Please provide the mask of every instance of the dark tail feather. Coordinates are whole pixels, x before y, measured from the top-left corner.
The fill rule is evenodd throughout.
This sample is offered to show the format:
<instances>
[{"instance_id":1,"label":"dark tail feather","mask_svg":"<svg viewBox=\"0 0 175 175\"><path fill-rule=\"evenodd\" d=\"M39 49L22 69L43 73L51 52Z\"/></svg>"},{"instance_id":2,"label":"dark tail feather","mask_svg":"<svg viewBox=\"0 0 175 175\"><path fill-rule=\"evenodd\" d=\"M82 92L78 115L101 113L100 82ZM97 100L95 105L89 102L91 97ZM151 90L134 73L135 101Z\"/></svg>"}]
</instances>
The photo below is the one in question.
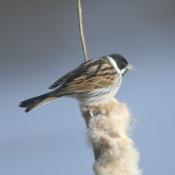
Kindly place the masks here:
<instances>
[{"instance_id":1,"label":"dark tail feather","mask_svg":"<svg viewBox=\"0 0 175 175\"><path fill-rule=\"evenodd\" d=\"M48 93L32 98L29 99L21 102L19 105L19 107L25 108L25 112L28 112L34 109L35 108L40 106L41 105L45 104L50 101L55 99L58 97L51 96L51 93Z\"/></svg>"}]
</instances>

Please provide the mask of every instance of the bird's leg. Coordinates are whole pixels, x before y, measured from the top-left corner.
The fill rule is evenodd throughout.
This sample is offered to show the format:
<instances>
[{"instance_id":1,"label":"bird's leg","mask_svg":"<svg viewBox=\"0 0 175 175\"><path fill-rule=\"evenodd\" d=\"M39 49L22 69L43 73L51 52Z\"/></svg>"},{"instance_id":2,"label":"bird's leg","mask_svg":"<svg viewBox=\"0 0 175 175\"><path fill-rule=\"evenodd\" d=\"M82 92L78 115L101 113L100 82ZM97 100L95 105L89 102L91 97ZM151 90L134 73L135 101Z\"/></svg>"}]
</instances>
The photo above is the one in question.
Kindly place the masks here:
<instances>
[{"instance_id":1,"label":"bird's leg","mask_svg":"<svg viewBox=\"0 0 175 175\"><path fill-rule=\"evenodd\" d=\"M82 110L84 119L85 119L85 122L88 129L89 126L89 122L90 118L94 116L93 113L93 111L89 108L91 107L87 106L83 109L85 110Z\"/></svg>"},{"instance_id":2,"label":"bird's leg","mask_svg":"<svg viewBox=\"0 0 175 175\"><path fill-rule=\"evenodd\" d=\"M90 117L94 117L93 111L88 107L90 106L86 106L88 110Z\"/></svg>"}]
</instances>

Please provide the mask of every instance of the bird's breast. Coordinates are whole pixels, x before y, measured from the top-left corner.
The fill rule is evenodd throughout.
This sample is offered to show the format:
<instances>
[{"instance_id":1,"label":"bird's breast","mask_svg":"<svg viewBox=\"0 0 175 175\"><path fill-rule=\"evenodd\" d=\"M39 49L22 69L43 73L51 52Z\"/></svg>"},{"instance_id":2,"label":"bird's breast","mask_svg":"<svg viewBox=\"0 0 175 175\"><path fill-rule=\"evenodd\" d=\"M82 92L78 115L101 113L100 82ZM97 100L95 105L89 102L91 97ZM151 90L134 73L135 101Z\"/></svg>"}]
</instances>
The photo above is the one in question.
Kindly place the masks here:
<instances>
[{"instance_id":1,"label":"bird's breast","mask_svg":"<svg viewBox=\"0 0 175 175\"><path fill-rule=\"evenodd\" d=\"M116 95L120 87L121 83L121 80L123 79L118 79L113 85L103 88L92 90L94 91L85 92L78 94L78 96L76 97L78 101L79 101L81 105L86 105L90 106L101 103L105 103L109 101L110 99Z\"/></svg>"}]
</instances>

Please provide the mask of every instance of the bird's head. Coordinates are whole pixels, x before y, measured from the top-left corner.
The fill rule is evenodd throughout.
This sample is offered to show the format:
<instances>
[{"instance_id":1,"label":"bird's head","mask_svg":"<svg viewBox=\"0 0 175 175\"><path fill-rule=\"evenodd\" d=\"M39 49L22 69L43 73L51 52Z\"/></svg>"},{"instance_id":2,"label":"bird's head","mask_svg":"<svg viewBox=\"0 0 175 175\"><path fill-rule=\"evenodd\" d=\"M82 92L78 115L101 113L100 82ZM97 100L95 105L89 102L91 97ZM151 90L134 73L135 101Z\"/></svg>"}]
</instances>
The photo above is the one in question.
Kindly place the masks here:
<instances>
[{"instance_id":1,"label":"bird's head","mask_svg":"<svg viewBox=\"0 0 175 175\"><path fill-rule=\"evenodd\" d=\"M112 54L110 55L109 55L116 63L122 74L123 76L129 69L130 71L133 67L134 66L130 65L126 59L126 57L125 59L122 55L118 54Z\"/></svg>"}]
</instances>

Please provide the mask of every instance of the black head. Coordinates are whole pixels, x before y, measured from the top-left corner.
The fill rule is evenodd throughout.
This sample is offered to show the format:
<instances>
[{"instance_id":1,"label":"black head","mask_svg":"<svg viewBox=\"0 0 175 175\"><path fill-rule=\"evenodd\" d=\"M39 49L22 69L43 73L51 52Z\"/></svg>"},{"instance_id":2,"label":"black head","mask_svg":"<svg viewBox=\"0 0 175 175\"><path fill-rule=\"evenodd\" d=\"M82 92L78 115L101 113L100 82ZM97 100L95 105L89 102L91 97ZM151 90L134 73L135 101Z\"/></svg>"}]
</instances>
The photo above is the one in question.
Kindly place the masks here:
<instances>
[{"instance_id":1,"label":"black head","mask_svg":"<svg viewBox=\"0 0 175 175\"><path fill-rule=\"evenodd\" d=\"M127 59L126 61L126 57L125 59L122 55L118 54L112 54L108 56L112 57L117 64L117 65L119 68L121 70L125 68L126 68L126 67L128 64Z\"/></svg>"}]
</instances>

